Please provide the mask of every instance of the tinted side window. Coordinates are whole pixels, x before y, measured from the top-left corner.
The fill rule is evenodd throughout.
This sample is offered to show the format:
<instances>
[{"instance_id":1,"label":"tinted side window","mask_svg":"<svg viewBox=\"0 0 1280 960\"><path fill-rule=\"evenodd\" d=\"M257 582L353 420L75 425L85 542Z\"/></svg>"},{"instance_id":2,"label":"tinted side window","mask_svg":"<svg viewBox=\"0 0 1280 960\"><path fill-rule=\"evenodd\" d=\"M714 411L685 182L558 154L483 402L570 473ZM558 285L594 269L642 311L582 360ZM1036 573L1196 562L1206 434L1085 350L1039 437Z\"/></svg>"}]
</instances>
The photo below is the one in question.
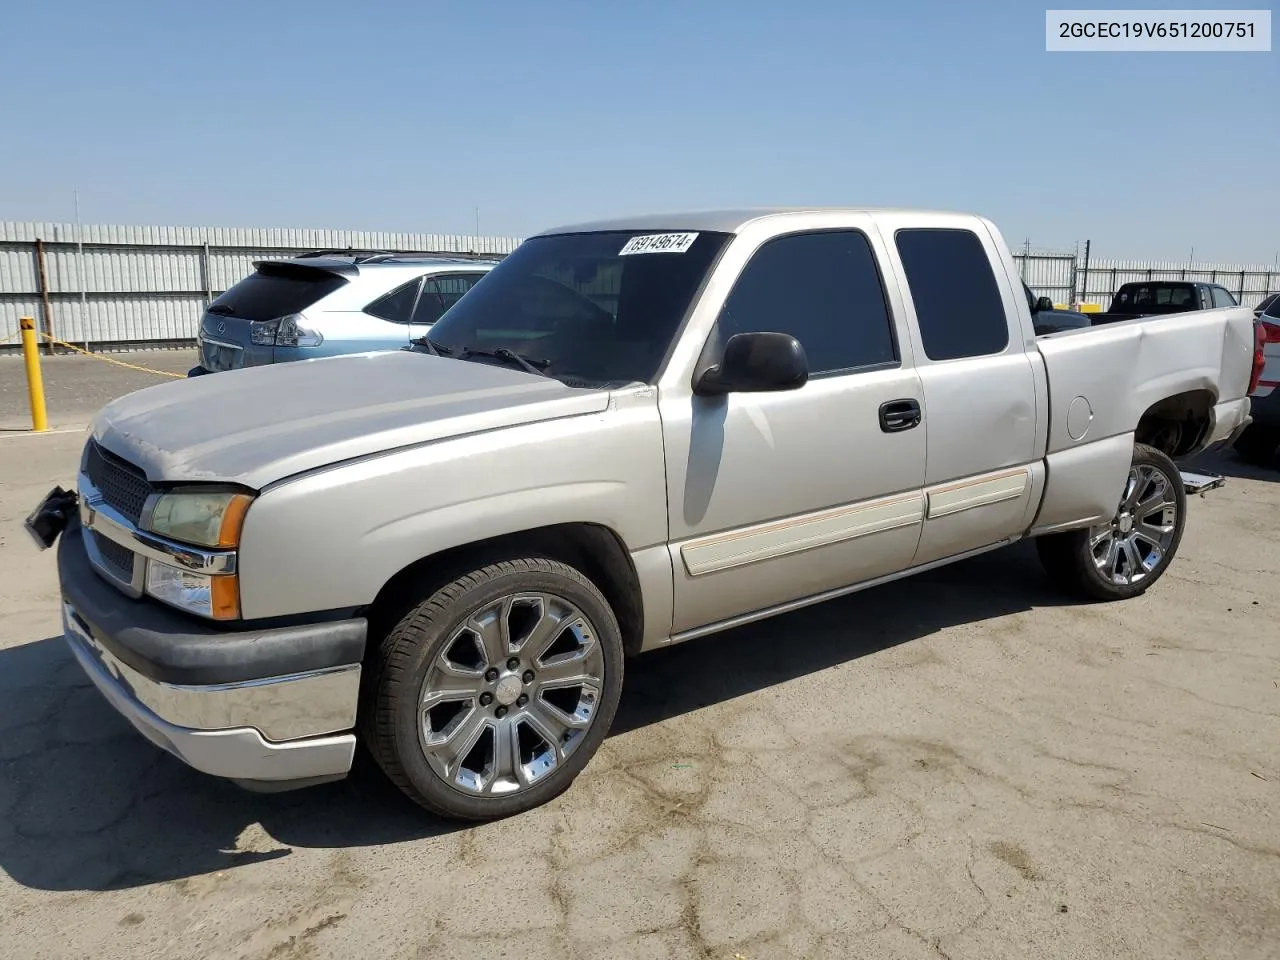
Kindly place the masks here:
<instances>
[{"instance_id":1,"label":"tinted side window","mask_svg":"<svg viewBox=\"0 0 1280 960\"><path fill-rule=\"evenodd\" d=\"M414 279L367 305L363 311L385 320L400 323L408 323L411 318L420 280Z\"/></svg>"},{"instance_id":2,"label":"tinted side window","mask_svg":"<svg viewBox=\"0 0 1280 960\"><path fill-rule=\"evenodd\" d=\"M967 229L900 229L894 237L914 303L926 355L934 361L989 355L1002 352L1009 343L1008 322L990 261L977 236Z\"/></svg>"},{"instance_id":3,"label":"tinted side window","mask_svg":"<svg viewBox=\"0 0 1280 960\"><path fill-rule=\"evenodd\" d=\"M479 280L482 274L478 273L437 276L429 276L424 279L422 290L413 318L414 324L433 324Z\"/></svg>"},{"instance_id":4,"label":"tinted side window","mask_svg":"<svg viewBox=\"0 0 1280 960\"><path fill-rule=\"evenodd\" d=\"M897 361L897 353L888 309L874 254L865 235L857 230L790 235L768 241L752 255L729 295L716 322L721 345L735 334L750 332L782 332L794 336L806 351L811 375Z\"/></svg>"},{"instance_id":5,"label":"tinted side window","mask_svg":"<svg viewBox=\"0 0 1280 960\"><path fill-rule=\"evenodd\" d=\"M1225 288L1219 287L1212 287L1213 297L1213 305L1216 307L1232 307L1237 306L1235 299Z\"/></svg>"}]
</instances>

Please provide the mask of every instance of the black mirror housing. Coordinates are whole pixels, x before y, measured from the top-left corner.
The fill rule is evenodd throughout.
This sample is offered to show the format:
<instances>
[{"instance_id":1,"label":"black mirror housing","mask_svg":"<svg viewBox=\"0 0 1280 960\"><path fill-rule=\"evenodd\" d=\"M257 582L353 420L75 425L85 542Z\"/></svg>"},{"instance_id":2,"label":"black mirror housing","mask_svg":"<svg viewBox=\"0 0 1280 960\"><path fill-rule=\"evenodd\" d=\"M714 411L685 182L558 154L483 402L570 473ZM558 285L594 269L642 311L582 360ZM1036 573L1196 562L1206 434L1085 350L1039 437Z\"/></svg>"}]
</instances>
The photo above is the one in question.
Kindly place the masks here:
<instances>
[{"instance_id":1,"label":"black mirror housing","mask_svg":"<svg viewBox=\"0 0 1280 960\"><path fill-rule=\"evenodd\" d=\"M733 335L726 344L721 362L705 371L694 386L694 394L705 396L721 395L733 392L772 392L798 389L807 383L808 375L807 357L800 342L788 334L773 332L754 332Z\"/></svg>"},{"instance_id":2,"label":"black mirror housing","mask_svg":"<svg viewBox=\"0 0 1280 960\"><path fill-rule=\"evenodd\" d=\"M1040 296L1036 302L1036 312L1050 312L1054 310L1054 305L1052 299L1046 296Z\"/></svg>"}]
</instances>

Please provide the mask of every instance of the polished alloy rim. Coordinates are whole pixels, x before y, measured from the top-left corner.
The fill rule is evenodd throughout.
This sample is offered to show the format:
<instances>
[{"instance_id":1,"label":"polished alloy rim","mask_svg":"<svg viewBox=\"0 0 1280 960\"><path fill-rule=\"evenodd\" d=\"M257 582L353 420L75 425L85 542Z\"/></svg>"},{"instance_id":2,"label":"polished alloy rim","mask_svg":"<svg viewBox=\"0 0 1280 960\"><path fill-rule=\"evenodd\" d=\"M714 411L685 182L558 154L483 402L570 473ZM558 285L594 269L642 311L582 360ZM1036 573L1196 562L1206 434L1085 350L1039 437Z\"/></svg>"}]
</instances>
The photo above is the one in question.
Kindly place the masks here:
<instances>
[{"instance_id":1,"label":"polished alloy rim","mask_svg":"<svg viewBox=\"0 0 1280 960\"><path fill-rule=\"evenodd\" d=\"M1152 575L1166 557L1176 534L1178 519L1178 508L1174 484L1162 469L1150 465L1136 465L1130 471L1119 509L1111 521L1090 529L1090 546L1094 563L1105 579L1118 586L1134 585Z\"/></svg>"},{"instance_id":2,"label":"polished alloy rim","mask_svg":"<svg viewBox=\"0 0 1280 960\"><path fill-rule=\"evenodd\" d=\"M507 595L477 610L451 636L429 667L420 693L419 738L425 756L437 775L456 788L473 795L504 795L531 788L560 767L582 743L596 716L604 682L604 658L595 628L583 612L563 598L542 592Z\"/></svg>"}]
</instances>

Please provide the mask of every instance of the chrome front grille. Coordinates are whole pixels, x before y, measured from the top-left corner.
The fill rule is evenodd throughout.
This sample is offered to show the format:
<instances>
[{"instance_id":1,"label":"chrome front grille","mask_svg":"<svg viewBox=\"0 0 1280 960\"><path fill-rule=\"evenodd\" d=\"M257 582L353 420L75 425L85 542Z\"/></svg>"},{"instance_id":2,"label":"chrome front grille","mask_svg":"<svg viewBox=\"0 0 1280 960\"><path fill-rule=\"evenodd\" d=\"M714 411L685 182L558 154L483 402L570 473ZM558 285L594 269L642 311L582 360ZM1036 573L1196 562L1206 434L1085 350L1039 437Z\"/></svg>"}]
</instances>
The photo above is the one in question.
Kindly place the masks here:
<instances>
[{"instance_id":1,"label":"chrome front grille","mask_svg":"<svg viewBox=\"0 0 1280 960\"><path fill-rule=\"evenodd\" d=\"M146 560L136 552L135 532L140 526L152 488L143 471L101 447L93 440L89 440L85 448L80 479L81 522L87 529L85 544L90 562L104 577L130 596L141 596Z\"/></svg>"},{"instance_id":2,"label":"chrome front grille","mask_svg":"<svg viewBox=\"0 0 1280 960\"><path fill-rule=\"evenodd\" d=\"M127 583L132 581L134 571L135 555L130 549L113 541L96 531L91 531L96 548L105 568L116 577Z\"/></svg>"},{"instance_id":3,"label":"chrome front grille","mask_svg":"<svg viewBox=\"0 0 1280 960\"><path fill-rule=\"evenodd\" d=\"M141 471L110 453L101 449L97 443L90 440L86 451L85 474L96 489L104 502L135 524L139 523L147 498L151 492L151 486Z\"/></svg>"}]
</instances>

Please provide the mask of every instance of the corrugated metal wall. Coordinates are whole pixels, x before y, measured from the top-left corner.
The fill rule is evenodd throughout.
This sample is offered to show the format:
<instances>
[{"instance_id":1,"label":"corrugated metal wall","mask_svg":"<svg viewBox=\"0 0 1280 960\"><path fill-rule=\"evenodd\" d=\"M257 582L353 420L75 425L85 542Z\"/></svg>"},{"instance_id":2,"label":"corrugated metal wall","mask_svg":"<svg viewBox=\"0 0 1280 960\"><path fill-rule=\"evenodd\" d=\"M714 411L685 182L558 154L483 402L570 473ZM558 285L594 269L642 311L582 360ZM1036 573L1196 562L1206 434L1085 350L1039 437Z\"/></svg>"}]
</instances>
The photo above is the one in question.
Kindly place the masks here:
<instances>
[{"instance_id":1,"label":"corrugated metal wall","mask_svg":"<svg viewBox=\"0 0 1280 960\"><path fill-rule=\"evenodd\" d=\"M193 340L201 312L213 298L252 271L253 260L281 258L312 249L389 250L399 252L463 252L504 255L518 246L521 238L304 229L259 229L86 225L81 236L73 224L0 222L0 353L12 347L20 316L36 316L59 340L105 346ZM1153 279L1200 280L1222 284L1247 306L1255 304L1268 292L1280 289L1280 266L1125 260L1091 260L1087 268L1076 252L1034 251L1024 247L1012 252L1020 273L1031 289L1065 307L1080 301L1107 307L1116 288L1125 282ZM47 318L42 303L36 240L42 240L50 310Z\"/></svg>"},{"instance_id":2,"label":"corrugated metal wall","mask_svg":"<svg viewBox=\"0 0 1280 960\"><path fill-rule=\"evenodd\" d=\"M309 249L342 249L506 255L518 245L521 238L505 237L296 229L249 229L85 225L80 239L73 224L0 222L0 352L17 339L19 317L36 316L59 340L101 346L193 340L200 315L210 301L252 271L254 260L284 258ZM42 303L37 239L43 241L45 275L50 306L47 318Z\"/></svg>"}]
</instances>

